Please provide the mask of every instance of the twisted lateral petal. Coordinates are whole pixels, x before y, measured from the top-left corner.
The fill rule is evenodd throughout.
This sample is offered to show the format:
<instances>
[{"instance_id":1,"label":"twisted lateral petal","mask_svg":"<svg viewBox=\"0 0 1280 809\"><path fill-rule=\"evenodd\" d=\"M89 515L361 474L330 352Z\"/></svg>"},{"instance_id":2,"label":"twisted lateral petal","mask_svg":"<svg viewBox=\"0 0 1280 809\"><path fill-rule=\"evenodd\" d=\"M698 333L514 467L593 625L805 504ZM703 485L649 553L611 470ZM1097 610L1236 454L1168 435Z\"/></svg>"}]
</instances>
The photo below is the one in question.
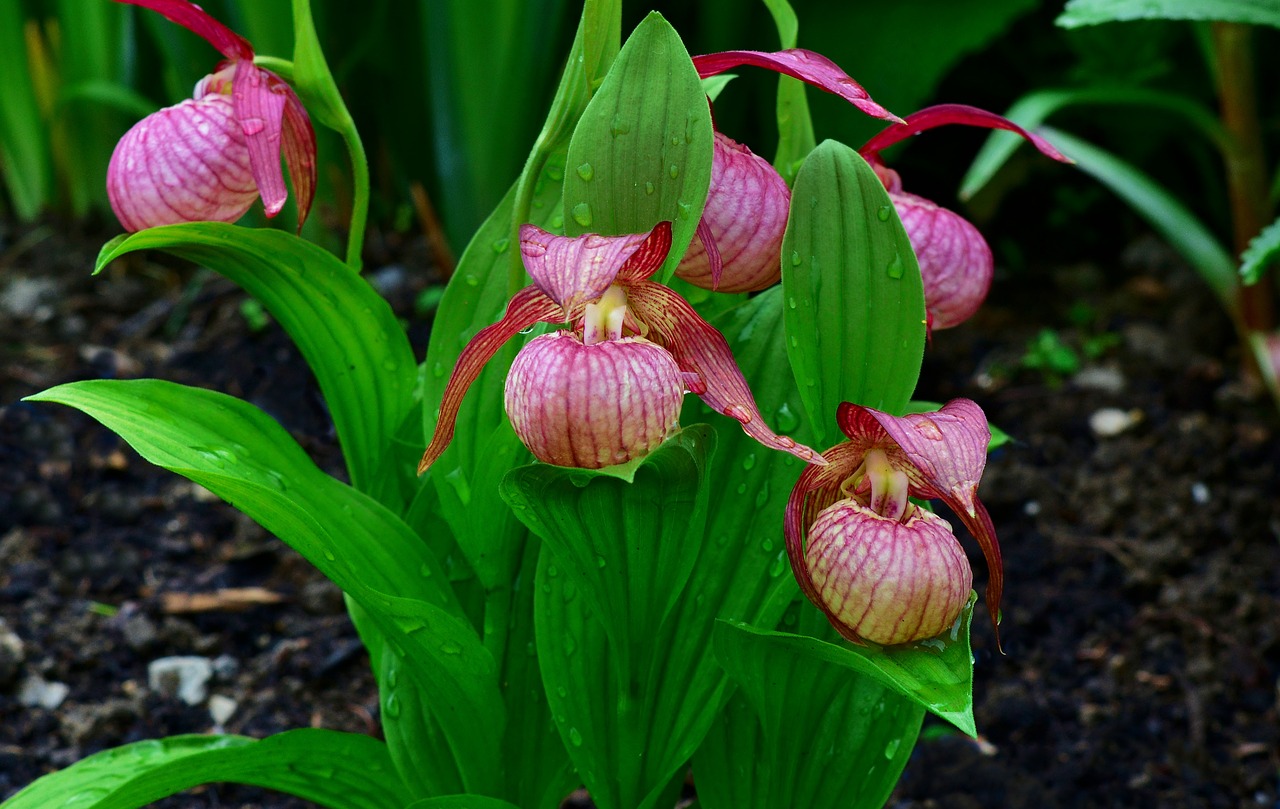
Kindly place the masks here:
<instances>
[{"instance_id":1,"label":"twisted lateral petal","mask_svg":"<svg viewBox=\"0 0 1280 809\"><path fill-rule=\"evenodd\" d=\"M745 380L737 366L727 342L717 330L701 318L683 298L667 287L648 281L641 281L627 287L628 301L637 319L650 327L649 338L663 346L672 354L681 370L698 374L703 390L693 390L711 408L740 422L745 432L764 446L787 452L807 462L822 464L827 462L811 449L786 436L778 436L766 425Z\"/></svg>"},{"instance_id":2,"label":"twisted lateral petal","mask_svg":"<svg viewBox=\"0 0 1280 809\"><path fill-rule=\"evenodd\" d=\"M993 277L993 256L985 240L974 226L962 217L914 194L890 192L890 197L901 220L917 258L922 277L926 308L931 317L931 328L937 330L957 326L975 313L987 296Z\"/></svg>"},{"instance_id":3,"label":"twisted lateral petal","mask_svg":"<svg viewBox=\"0 0 1280 809\"><path fill-rule=\"evenodd\" d=\"M886 646L934 637L951 627L966 604L972 584L972 569L946 520L919 508L904 522L882 516L853 500L843 500L820 512L810 529L805 561L821 600L816 602L843 636L857 643L869 641Z\"/></svg>"},{"instance_id":4,"label":"twisted lateral petal","mask_svg":"<svg viewBox=\"0 0 1280 809\"><path fill-rule=\"evenodd\" d=\"M189 30L203 38L227 58L244 61L251 61L254 57L254 50L249 42L206 13L201 7L185 0L115 0L118 2L135 5L158 12L171 21Z\"/></svg>"},{"instance_id":5,"label":"twisted lateral petal","mask_svg":"<svg viewBox=\"0 0 1280 809\"><path fill-rule=\"evenodd\" d=\"M235 114L245 138L250 157L250 164L268 217L273 217L283 208L287 195L280 158L282 146L284 109L286 105L285 92L271 87L269 79L271 75L247 62L237 64L232 84L232 98Z\"/></svg>"},{"instance_id":6,"label":"twisted lateral petal","mask_svg":"<svg viewBox=\"0 0 1280 809\"><path fill-rule=\"evenodd\" d=\"M535 457L544 462L562 466L593 469L616 465L643 456L657 448L677 428L684 391L683 377L668 351L642 338L625 338L586 345L572 332L564 331L537 337L522 349L512 364L505 386L505 407L516 434Z\"/></svg>"},{"instance_id":7,"label":"twisted lateral petal","mask_svg":"<svg viewBox=\"0 0 1280 809\"><path fill-rule=\"evenodd\" d=\"M714 137L712 174L707 198L698 233L701 238L692 244L678 266L676 275L697 286L730 293L765 289L778 281L781 273L780 253L789 211L790 191L783 179L771 165L744 146L717 132ZM724 270L721 274L705 248L709 243L718 254ZM704 234L704 230L710 231L710 240Z\"/></svg>"},{"instance_id":8,"label":"twisted lateral petal","mask_svg":"<svg viewBox=\"0 0 1280 809\"><path fill-rule=\"evenodd\" d=\"M283 153L295 195L298 212L298 226L299 232L307 218L314 198L317 179L316 136L309 116L297 95L278 77L268 72L273 83L277 82L286 89L285 97L286 101L283 116Z\"/></svg>"},{"instance_id":9,"label":"twisted lateral petal","mask_svg":"<svg viewBox=\"0 0 1280 809\"><path fill-rule=\"evenodd\" d=\"M1001 116L972 106L959 104L942 104L925 108L909 115L903 122L905 126L888 127L873 137L857 151L870 162L876 162L880 151L911 136L923 131L947 124L959 124L991 129L1002 129L1016 133L1032 143L1043 154L1061 162L1070 163L1075 162L1063 155L1048 141Z\"/></svg>"},{"instance_id":10,"label":"twisted lateral petal","mask_svg":"<svg viewBox=\"0 0 1280 809\"><path fill-rule=\"evenodd\" d=\"M609 237L594 234L572 237L555 235L530 224L523 225L520 230L520 246L524 265L535 285L560 306L569 320L583 305L600 297L625 271L633 278L646 278L660 267L671 246L671 222L662 222L648 233Z\"/></svg>"},{"instance_id":11,"label":"twisted lateral petal","mask_svg":"<svg viewBox=\"0 0 1280 809\"><path fill-rule=\"evenodd\" d=\"M443 394L434 434L418 466L418 474L424 473L442 454L453 437L458 413L467 390L480 374L485 364L513 337L521 331L539 322L560 322L561 310L556 303L534 287L524 287L512 298L501 320L479 331L461 352Z\"/></svg>"},{"instance_id":12,"label":"twisted lateral petal","mask_svg":"<svg viewBox=\"0 0 1280 809\"><path fill-rule=\"evenodd\" d=\"M774 71L798 79L844 99L871 116L901 123L902 119L889 112L871 99L868 93L836 64L822 55L803 49L791 49L771 53L745 50L724 52L693 57L693 61L701 79L716 75L742 65L751 65Z\"/></svg>"},{"instance_id":13,"label":"twisted lateral petal","mask_svg":"<svg viewBox=\"0 0 1280 809\"><path fill-rule=\"evenodd\" d=\"M190 99L151 114L133 126L116 145L108 167L107 186L110 203L122 225L131 232L159 225L195 221L235 222L247 211L259 194L251 172L250 157L229 97L211 94L201 99Z\"/></svg>"}]
</instances>

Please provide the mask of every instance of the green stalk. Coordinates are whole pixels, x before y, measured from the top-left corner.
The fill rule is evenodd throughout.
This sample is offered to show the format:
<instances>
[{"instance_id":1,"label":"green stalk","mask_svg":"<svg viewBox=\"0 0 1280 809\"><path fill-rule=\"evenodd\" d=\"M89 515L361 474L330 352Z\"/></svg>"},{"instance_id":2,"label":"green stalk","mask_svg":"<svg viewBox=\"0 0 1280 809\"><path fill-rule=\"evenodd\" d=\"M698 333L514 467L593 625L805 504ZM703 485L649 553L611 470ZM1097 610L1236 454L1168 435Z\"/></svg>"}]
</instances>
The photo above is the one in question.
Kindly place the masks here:
<instances>
[{"instance_id":1,"label":"green stalk","mask_svg":"<svg viewBox=\"0 0 1280 809\"><path fill-rule=\"evenodd\" d=\"M1217 65L1216 75L1223 123L1231 137L1223 152L1231 207L1234 252L1238 257L1250 242L1273 218L1266 187L1266 163L1256 101L1255 70L1251 27L1243 24L1215 21L1212 25L1212 46ZM1244 342L1248 346L1251 332L1269 332L1275 325L1273 286L1265 277L1262 282L1249 286L1239 285L1237 294Z\"/></svg>"}]
</instances>

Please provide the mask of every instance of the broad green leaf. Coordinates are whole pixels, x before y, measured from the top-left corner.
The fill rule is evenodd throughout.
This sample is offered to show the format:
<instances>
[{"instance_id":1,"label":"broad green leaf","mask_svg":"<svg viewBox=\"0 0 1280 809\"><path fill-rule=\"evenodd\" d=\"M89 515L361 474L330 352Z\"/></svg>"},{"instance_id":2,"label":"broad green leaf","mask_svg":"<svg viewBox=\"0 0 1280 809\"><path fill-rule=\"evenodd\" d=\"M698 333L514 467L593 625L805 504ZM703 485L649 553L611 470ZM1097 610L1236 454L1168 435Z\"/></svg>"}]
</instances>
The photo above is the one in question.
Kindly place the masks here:
<instances>
[{"instance_id":1,"label":"broad green leaf","mask_svg":"<svg viewBox=\"0 0 1280 809\"><path fill-rule=\"evenodd\" d=\"M536 571L542 542L521 525L523 544L522 564L516 577L505 585L509 618L505 631L501 679L507 714L506 734L503 742L506 765L506 798L523 809L558 809L565 796L581 783L553 721L549 702L540 671L534 620L534 603ZM491 605L499 600L491 595Z\"/></svg>"},{"instance_id":2,"label":"broad green leaf","mask_svg":"<svg viewBox=\"0 0 1280 809\"><path fill-rule=\"evenodd\" d=\"M669 280L688 246L700 219L710 180L713 132L706 96L691 60L674 29L654 11L635 30L622 49L601 86L585 110L570 142L564 182L564 222L567 235L590 233L616 235L647 232L660 221L673 221L672 247L659 278Z\"/></svg>"},{"instance_id":3,"label":"broad green leaf","mask_svg":"<svg viewBox=\"0 0 1280 809\"><path fill-rule=\"evenodd\" d=\"M395 432L410 409L417 368L411 348L389 305L367 282L331 254L310 243L282 231L244 228L221 223L190 223L153 228L107 242L98 257L95 273L116 258L136 250L159 249L214 269L236 283L261 302L291 336L315 374L335 424L353 485L384 502L397 503L402 499L392 488L400 476L385 464Z\"/></svg>"},{"instance_id":4,"label":"broad green leaf","mask_svg":"<svg viewBox=\"0 0 1280 809\"><path fill-rule=\"evenodd\" d=\"M689 427L645 459L631 483L612 476L536 465L513 470L504 482L503 493L517 513L545 541L537 573L534 613L539 661L551 710L570 756L600 809L653 806L664 794L688 756L654 707L671 687L668 628L676 624L672 611L679 597L693 597L685 586L702 541L706 504L706 460L712 441L708 427Z\"/></svg>"},{"instance_id":5,"label":"broad green leaf","mask_svg":"<svg viewBox=\"0 0 1280 809\"><path fill-rule=\"evenodd\" d=\"M322 473L280 426L249 403L214 392L153 380L97 381L61 385L29 399L63 403L80 409L122 436L146 459L196 482L227 500L303 555L360 604L386 641L391 654L406 658L401 687L430 693L433 713L441 724L459 767L464 789L488 792L500 784L501 763L497 751L504 721L494 662L463 617L440 563L404 523L371 498ZM396 684L383 681L384 715L395 721L385 707L396 694Z\"/></svg>"},{"instance_id":6,"label":"broad green leaf","mask_svg":"<svg viewBox=\"0 0 1280 809\"><path fill-rule=\"evenodd\" d=\"M814 148L816 143L812 121L806 96L806 86L802 81L786 76L779 76L776 106L776 114L779 136L778 147L772 164L790 186L794 183L796 173L805 158ZM778 30L781 50L797 47L798 29L798 19L788 0L763 0L771 15Z\"/></svg>"},{"instance_id":7,"label":"broad green leaf","mask_svg":"<svg viewBox=\"0 0 1280 809\"><path fill-rule=\"evenodd\" d=\"M909 757L924 714L923 708L869 677L857 675L840 666L790 654L788 650L761 643L721 641L717 633L717 651L740 688L727 705L693 760L701 805L707 809L770 809L781 806L803 806L807 809L878 809L885 803Z\"/></svg>"},{"instance_id":8,"label":"broad green leaf","mask_svg":"<svg viewBox=\"0 0 1280 809\"><path fill-rule=\"evenodd\" d=\"M603 623L622 671L632 669L631 653L651 643L684 587L698 553L706 507L706 464L714 443L709 429L700 425L683 430L643 460L631 482L602 473L536 463L513 470L503 479L500 493L530 530L542 537L557 563L586 597Z\"/></svg>"},{"instance_id":9,"label":"broad green leaf","mask_svg":"<svg viewBox=\"0 0 1280 809\"><path fill-rule=\"evenodd\" d=\"M1123 200L1192 265L1215 293L1226 310L1234 315L1239 312L1236 297L1239 281L1235 262L1209 230L1170 193L1132 165L1085 141L1058 130L1045 127L1041 130L1047 138L1076 161L1078 167L1108 188Z\"/></svg>"},{"instance_id":10,"label":"broad green leaf","mask_svg":"<svg viewBox=\"0 0 1280 809\"><path fill-rule=\"evenodd\" d=\"M155 112L155 104L129 87L119 83L103 79L90 79L62 88L59 97L59 108L66 105L88 102L110 108L133 117L140 119Z\"/></svg>"},{"instance_id":11,"label":"broad green leaf","mask_svg":"<svg viewBox=\"0 0 1280 809\"><path fill-rule=\"evenodd\" d=\"M1240 275L1245 284L1254 284L1261 278L1268 265L1274 262L1280 255L1280 219L1278 219L1254 237L1241 257Z\"/></svg>"},{"instance_id":12,"label":"broad green leaf","mask_svg":"<svg viewBox=\"0 0 1280 809\"><path fill-rule=\"evenodd\" d=\"M1115 106L1125 108L1143 107L1177 117L1220 147L1230 138L1214 113L1187 96L1134 87L1119 87L1111 88L1094 87L1088 88L1037 91L1020 98L1003 116L1029 130L1036 130L1052 115L1063 109L1079 105ZM961 199L969 199L983 189L1025 140L1014 132L992 131L963 178L958 195Z\"/></svg>"},{"instance_id":13,"label":"broad green leaf","mask_svg":"<svg viewBox=\"0 0 1280 809\"><path fill-rule=\"evenodd\" d=\"M830 642L805 635L763 630L749 625L721 622L715 631L716 656L728 667L750 655L760 655L753 647L764 646L785 657L803 659L811 664L824 663L850 670L873 680L918 704L971 736L977 735L972 710L972 658L969 643L969 633L976 593L971 593L970 600L951 629L937 638L891 647L856 646L845 642ZM741 683L750 690L751 684Z\"/></svg>"},{"instance_id":14,"label":"broad green leaf","mask_svg":"<svg viewBox=\"0 0 1280 809\"><path fill-rule=\"evenodd\" d=\"M14 211L21 221L33 220L48 204L52 179L52 168L46 124L43 120L28 66L28 55L22 4L14 2L0 3L0 75L6 76L4 92L0 94L0 173Z\"/></svg>"},{"instance_id":15,"label":"broad green leaf","mask_svg":"<svg viewBox=\"0 0 1280 809\"><path fill-rule=\"evenodd\" d=\"M73 805L81 809L133 809L202 784L228 782L247 784L288 793L334 809L401 809L410 799L393 766L384 744L368 736L318 729L299 729L257 740L239 736L188 735L138 742L94 754L65 769L40 778L4 803L4 809L42 809Z\"/></svg>"},{"instance_id":16,"label":"broad green leaf","mask_svg":"<svg viewBox=\"0 0 1280 809\"><path fill-rule=\"evenodd\" d=\"M914 390L923 358L925 322L922 280L912 248L881 181L855 150L827 140L809 155L797 176L788 225L782 247L782 281L788 354L818 445L826 446L839 403L849 401L898 415Z\"/></svg>"},{"instance_id":17,"label":"broad green leaf","mask_svg":"<svg viewBox=\"0 0 1280 809\"><path fill-rule=\"evenodd\" d=\"M1069 0L1055 24L1069 28L1112 22L1147 19L1172 20L1222 21L1280 27L1280 9L1273 0Z\"/></svg>"}]
</instances>

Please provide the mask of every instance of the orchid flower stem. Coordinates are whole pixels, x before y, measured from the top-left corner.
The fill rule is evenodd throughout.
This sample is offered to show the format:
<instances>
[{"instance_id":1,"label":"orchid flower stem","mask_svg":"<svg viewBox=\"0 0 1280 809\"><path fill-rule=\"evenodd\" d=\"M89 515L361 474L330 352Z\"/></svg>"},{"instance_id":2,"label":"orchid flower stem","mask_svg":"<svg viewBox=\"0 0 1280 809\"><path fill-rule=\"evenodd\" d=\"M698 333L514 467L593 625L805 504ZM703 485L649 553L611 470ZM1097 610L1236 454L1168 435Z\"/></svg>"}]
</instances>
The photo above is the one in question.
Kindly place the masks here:
<instances>
[{"instance_id":1,"label":"orchid flower stem","mask_svg":"<svg viewBox=\"0 0 1280 809\"><path fill-rule=\"evenodd\" d=\"M343 106L337 111L336 120L322 120L322 122L341 136L346 144L352 168L353 182L353 201L345 263L358 273L361 269L364 234L367 223L370 194L370 178L367 158L362 141L349 111ZM294 79L294 65L292 61L276 57L258 55L254 60L255 64L274 72L292 83Z\"/></svg>"},{"instance_id":2,"label":"orchid flower stem","mask_svg":"<svg viewBox=\"0 0 1280 809\"><path fill-rule=\"evenodd\" d=\"M1223 124L1231 136L1223 153L1231 206L1234 251L1238 255L1272 218L1265 181L1266 165L1257 107L1255 68L1251 26L1236 23L1216 22L1212 24L1212 46L1217 68L1216 72ZM1250 286L1241 286L1237 294L1246 344L1250 333L1270 331L1275 322L1271 285L1260 283Z\"/></svg>"}]
</instances>

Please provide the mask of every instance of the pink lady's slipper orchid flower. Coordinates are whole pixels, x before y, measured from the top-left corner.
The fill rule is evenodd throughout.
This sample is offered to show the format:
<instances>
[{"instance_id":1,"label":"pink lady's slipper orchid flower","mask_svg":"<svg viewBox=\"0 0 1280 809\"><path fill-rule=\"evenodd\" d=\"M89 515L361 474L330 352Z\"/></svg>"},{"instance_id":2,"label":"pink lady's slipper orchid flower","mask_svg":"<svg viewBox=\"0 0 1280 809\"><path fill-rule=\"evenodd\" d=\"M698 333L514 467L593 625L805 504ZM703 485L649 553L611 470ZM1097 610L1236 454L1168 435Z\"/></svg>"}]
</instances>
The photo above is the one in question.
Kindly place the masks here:
<instances>
[{"instance_id":1,"label":"pink lady's slipper orchid flower","mask_svg":"<svg viewBox=\"0 0 1280 809\"><path fill-rule=\"evenodd\" d=\"M946 329L960 324L975 313L988 293L993 275L993 259L989 246L974 226L962 217L921 197L904 192L898 174L884 165L880 157L882 150L912 135L946 124L961 124L1015 132L1031 142L1042 153L1061 162L1072 162L1044 139L998 115L967 105L945 104L926 108L907 116L904 126L888 127L869 141L858 151L876 170L888 192L916 254L923 280L925 302L930 329Z\"/></svg>"},{"instance_id":2,"label":"pink lady's slipper orchid flower","mask_svg":"<svg viewBox=\"0 0 1280 809\"><path fill-rule=\"evenodd\" d=\"M790 189L771 163L752 153L750 149L718 132L714 133L712 174L707 199L695 240L679 264L675 274L694 285L723 292L760 291L780 281L780 252L789 210ZM761 67L796 78L845 99L869 115L893 121L901 121L871 99L862 87L831 61L809 50L795 49L777 52L733 51L692 57L701 78L711 77L745 64Z\"/></svg>"},{"instance_id":3,"label":"pink lady's slipper orchid flower","mask_svg":"<svg viewBox=\"0 0 1280 809\"><path fill-rule=\"evenodd\" d=\"M985 554L990 574L985 598L994 625L998 624L1003 572L1000 550L989 514L977 497L977 486L985 464L990 431L983 411L972 400L956 399L937 411L899 417L849 403L841 404L836 419L849 440L824 452L828 466L810 466L803 471L788 502L785 521L786 544L794 575L806 596L821 609L841 635L856 643L897 644L934 637L952 626L967 601L972 583L972 570L947 521L911 503L909 497L944 500L973 534Z\"/></svg>"},{"instance_id":4,"label":"pink lady's slipper orchid flower","mask_svg":"<svg viewBox=\"0 0 1280 809\"><path fill-rule=\"evenodd\" d=\"M500 321L479 331L462 352L444 392L435 432L418 468L420 474L433 464L451 441L463 397L488 360L512 337L537 323L568 323L568 329L534 338L517 355L506 379L505 406L516 434L538 460L561 466L598 469L638 458L657 448L676 429L685 389L698 395L712 408L739 421L744 431L762 444L819 464L826 462L812 450L772 431L765 423L722 335L698 316L692 307L668 287L646 280L660 268L671 247L671 222L662 222L649 233L611 237L589 234L574 238L554 235L527 223L519 231L523 263L534 283L514 295Z\"/></svg>"},{"instance_id":5,"label":"pink lady's slipper orchid flower","mask_svg":"<svg viewBox=\"0 0 1280 809\"><path fill-rule=\"evenodd\" d=\"M316 142L310 119L297 96L280 76L255 65L251 44L187 0L117 0L151 9L209 41L227 59L197 84L192 98L152 114L131 128L117 144L108 168L107 187L112 207L124 228L132 232L159 225L198 221L232 222L240 218L260 195L268 217L278 214L288 198L280 161L283 153L298 202L299 229L311 207L316 181Z\"/></svg>"}]
</instances>

